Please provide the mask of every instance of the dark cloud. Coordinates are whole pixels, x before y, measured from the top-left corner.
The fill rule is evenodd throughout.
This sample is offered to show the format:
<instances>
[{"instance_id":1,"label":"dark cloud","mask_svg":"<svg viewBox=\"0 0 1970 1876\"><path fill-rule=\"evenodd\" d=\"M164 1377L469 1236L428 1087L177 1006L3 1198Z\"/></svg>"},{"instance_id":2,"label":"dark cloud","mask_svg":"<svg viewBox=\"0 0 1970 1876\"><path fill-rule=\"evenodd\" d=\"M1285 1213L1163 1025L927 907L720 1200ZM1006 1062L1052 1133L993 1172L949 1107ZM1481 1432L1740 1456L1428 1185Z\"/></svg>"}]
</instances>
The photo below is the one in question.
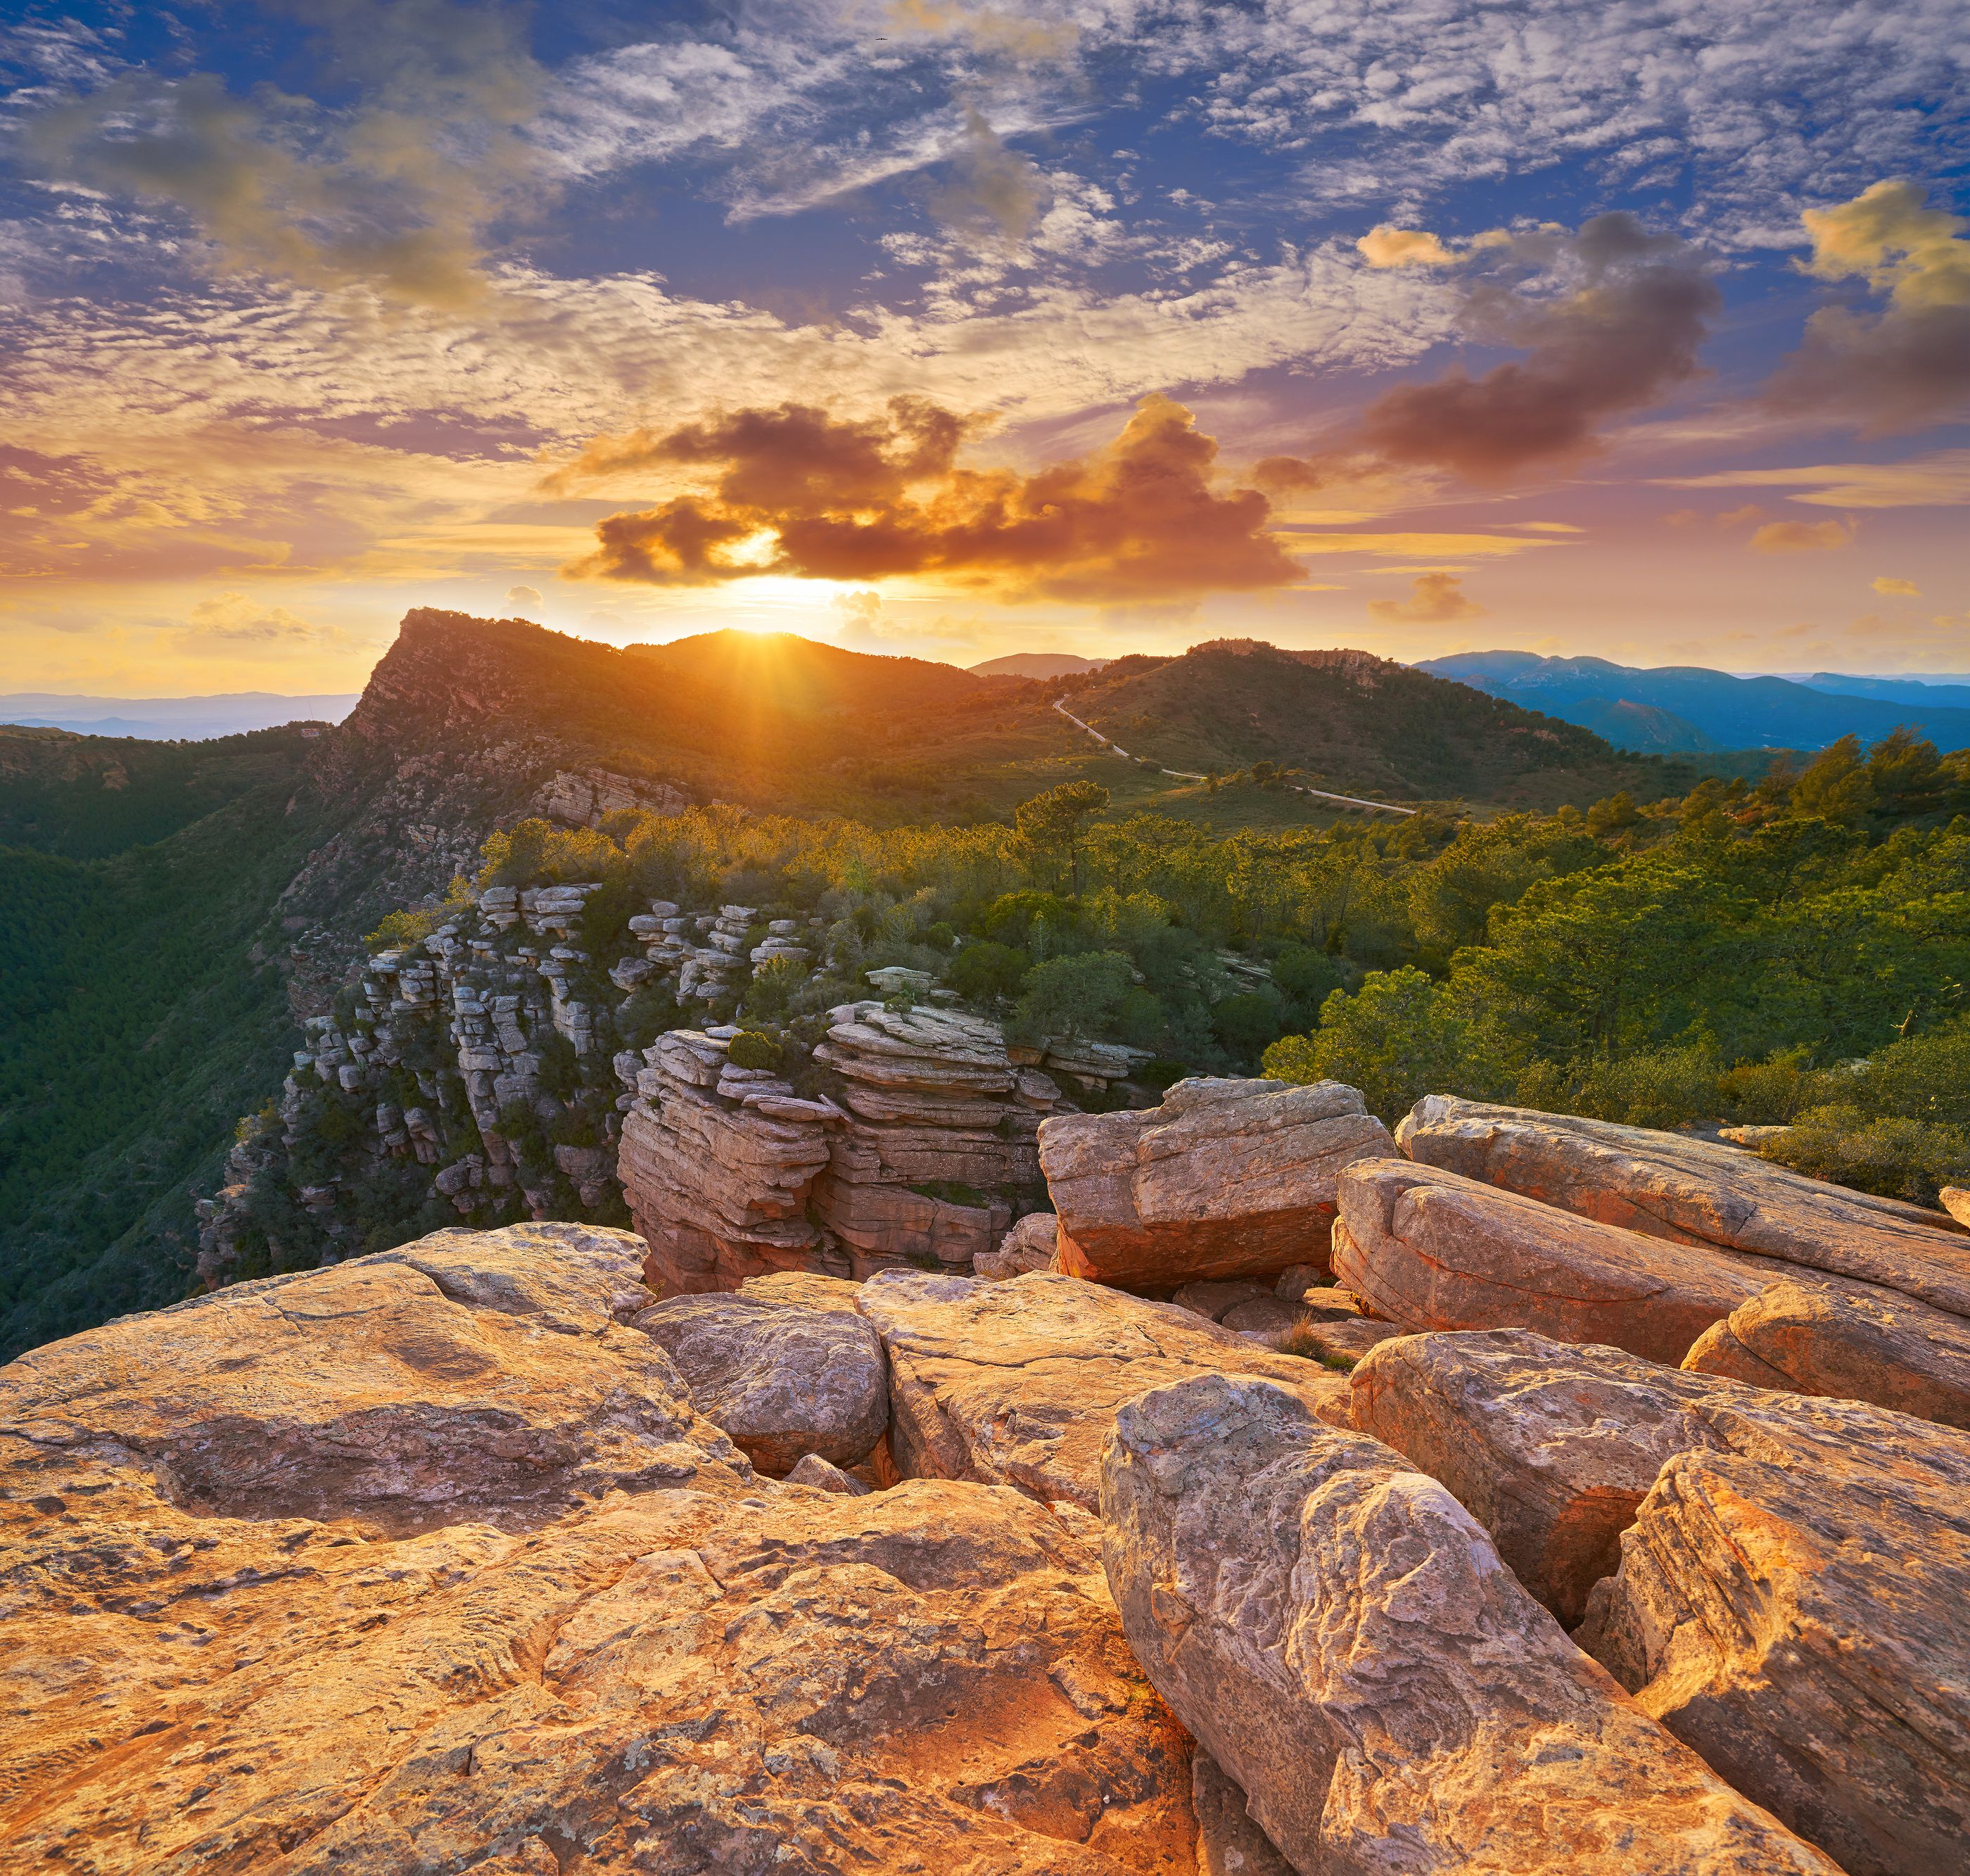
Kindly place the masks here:
<instances>
[{"instance_id":1,"label":"dark cloud","mask_svg":"<svg viewBox=\"0 0 1970 1876\"><path fill-rule=\"evenodd\" d=\"M1598 428L1609 418L1647 407L1698 372L1697 353L1721 301L1699 255L1677 236L1650 235L1629 214L1611 213L1591 219L1573 236L1547 231L1480 245L1471 252L1476 265L1523 274L1527 266L1568 281L1570 288L1556 300L1530 297L1514 280L1484 280L1467 296L1461 323L1467 336L1483 343L1523 349L1527 356L1474 379L1459 367L1431 384L1399 387L1371 405L1360 425L1360 443L1385 460L1449 469L1477 480L1496 480L1532 463L1578 455L1598 447Z\"/></svg>"},{"instance_id":2,"label":"dark cloud","mask_svg":"<svg viewBox=\"0 0 1970 1876\"><path fill-rule=\"evenodd\" d=\"M774 574L849 581L933 574L1014 598L1045 597L1089 602L1160 602L1182 595L1289 584L1299 569L1266 531L1270 505L1256 489L1214 489L1216 443L1196 430L1190 411L1159 395L1143 398L1114 442L1084 458L1050 465L1034 473L963 467L956 459L971 426L962 417L919 399L896 399L884 418L848 421L807 405L744 410L663 435L600 441L549 482L561 490L597 475L672 467L715 471L711 491L609 518L597 526L598 549L564 571L571 576L663 584L699 584Z\"/></svg>"}]
</instances>

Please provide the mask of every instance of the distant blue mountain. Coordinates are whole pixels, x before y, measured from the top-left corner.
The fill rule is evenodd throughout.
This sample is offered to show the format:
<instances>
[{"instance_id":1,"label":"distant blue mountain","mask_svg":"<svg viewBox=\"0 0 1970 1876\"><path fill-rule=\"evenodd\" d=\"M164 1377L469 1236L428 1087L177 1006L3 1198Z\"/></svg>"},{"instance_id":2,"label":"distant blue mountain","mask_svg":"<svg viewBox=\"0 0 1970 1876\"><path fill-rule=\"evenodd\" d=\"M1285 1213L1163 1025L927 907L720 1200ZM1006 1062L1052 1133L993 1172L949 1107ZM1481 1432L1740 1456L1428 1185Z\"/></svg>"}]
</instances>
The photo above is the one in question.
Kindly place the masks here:
<instances>
[{"instance_id":1,"label":"distant blue mountain","mask_svg":"<svg viewBox=\"0 0 1970 1876\"><path fill-rule=\"evenodd\" d=\"M1822 691L1913 703L1927 707L1970 708L1970 681L1959 681L1951 676L1880 678L1819 672L1798 680L1806 686Z\"/></svg>"},{"instance_id":2,"label":"distant blue mountain","mask_svg":"<svg viewBox=\"0 0 1970 1876\"><path fill-rule=\"evenodd\" d=\"M1890 680L1862 680L1894 686L1893 695L1848 694L1775 677L1743 678L1701 667L1630 668L1595 658L1555 658L1519 652L1499 651L1461 654L1420 663L1421 669L1595 730L1623 746L1655 753L1754 748L1818 749L1850 733L1871 742L1903 725L1946 750L1970 746L1970 709L1936 694L1937 690Z\"/></svg>"},{"instance_id":3,"label":"distant blue mountain","mask_svg":"<svg viewBox=\"0 0 1970 1876\"><path fill-rule=\"evenodd\" d=\"M0 694L0 723L60 729L87 735L162 740L203 740L300 721L340 721L355 707L357 694L284 694L251 692L166 698L126 698L42 692Z\"/></svg>"}]
</instances>

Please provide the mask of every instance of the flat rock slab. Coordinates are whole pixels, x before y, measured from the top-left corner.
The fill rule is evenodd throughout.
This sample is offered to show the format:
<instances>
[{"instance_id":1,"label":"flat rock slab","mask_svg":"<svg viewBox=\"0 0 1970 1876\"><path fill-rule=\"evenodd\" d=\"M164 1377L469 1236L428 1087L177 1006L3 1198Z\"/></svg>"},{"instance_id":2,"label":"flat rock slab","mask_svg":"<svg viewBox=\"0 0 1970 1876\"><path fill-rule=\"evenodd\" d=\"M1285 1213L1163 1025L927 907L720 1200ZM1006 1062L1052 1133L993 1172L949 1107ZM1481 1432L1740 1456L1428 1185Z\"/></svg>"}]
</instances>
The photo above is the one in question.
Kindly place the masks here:
<instances>
[{"instance_id":1,"label":"flat rock slab","mask_svg":"<svg viewBox=\"0 0 1970 1876\"><path fill-rule=\"evenodd\" d=\"M749 1299L810 1309L855 1313L859 1282L805 1271L782 1271L749 1277L740 1283L737 1293Z\"/></svg>"},{"instance_id":2,"label":"flat rock slab","mask_svg":"<svg viewBox=\"0 0 1970 1876\"><path fill-rule=\"evenodd\" d=\"M691 1412L663 1351L619 1318L649 1305L628 1234L561 1225L439 1237L339 1269L274 1280L90 1332L0 1369L0 1833L8 1868L88 1869L99 1876L464 1876L662 1870L668 1876L975 1871L1028 1876L1191 1876L1195 1868L1188 1741L1132 1660L1084 1520L973 1483L912 1481L873 1496L805 1490L757 1478L723 1434Z\"/></svg>"},{"instance_id":3,"label":"flat rock slab","mask_svg":"<svg viewBox=\"0 0 1970 1876\"><path fill-rule=\"evenodd\" d=\"M1392 1869L1542 1876L1705 1876L1786 1871L1836 1876L1835 1865L1731 1788L1622 1692L1519 1586L1485 1533L1448 1491L1378 1442L1325 1426L1289 1391L1251 1377L1202 1376L1141 1395L1120 1409L1103 1465L1104 1561L1129 1639L1153 1684L1247 1797L1251 1815L1296 1869L1328 1876L1385 1876Z\"/></svg>"},{"instance_id":4,"label":"flat rock slab","mask_svg":"<svg viewBox=\"0 0 1970 1876\"><path fill-rule=\"evenodd\" d=\"M1166 1292L1193 1280L1242 1276L1272 1279L1294 1263L1326 1266L1337 1174L1355 1159L1393 1156L1395 1147L1381 1121L1364 1111L1359 1091L1332 1081L1301 1087L1268 1081L1197 1078L1175 1084L1157 1108L1126 1113L1052 1117L1039 1129L1039 1156L1059 1219L1058 1267L1063 1273L1135 1290Z\"/></svg>"},{"instance_id":5,"label":"flat rock slab","mask_svg":"<svg viewBox=\"0 0 1970 1876\"><path fill-rule=\"evenodd\" d=\"M44 1346L0 1370L0 1424L16 1473L44 1471L54 1493L71 1468L98 1465L145 1474L160 1495L185 1509L218 1517L356 1520L392 1536L476 1520L513 1530L529 1528L616 1488L744 1490L752 1468L724 1435L694 1413L679 1373L662 1350L623 1321L653 1299L636 1278L644 1247L632 1234L575 1224L530 1224L484 1234L455 1230L325 1270L261 1279Z\"/></svg>"},{"instance_id":6,"label":"flat rock slab","mask_svg":"<svg viewBox=\"0 0 1970 1876\"><path fill-rule=\"evenodd\" d=\"M1936 1848L1949 1832L1970 1829L1970 1436L1855 1401L1810 1398L1662 1367L1611 1348L1572 1347L1525 1332L1419 1335L1384 1344L1354 1374L1354 1421L1445 1485L1487 1529L1522 1583L1570 1625L1629 1688L1724 1775L1854 1872L1947 1868Z\"/></svg>"},{"instance_id":7,"label":"flat rock slab","mask_svg":"<svg viewBox=\"0 0 1970 1876\"><path fill-rule=\"evenodd\" d=\"M901 1475L962 1478L1013 1485L1050 1503L1068 1503L1091 1511L1099 1500L1100 1453L1118 1405L1143 1390L1199 1372L1229 1371L1269 1377L1293 1390L1314 1410L1345 1416L1347 1383L1314 1363L1268 1351L1188 1311L1057 1274L1034 1273L999 1283L892 1271L863 1286L860 1308L880 1336L890 1362L892 1411L889 1450Z\"/></svg>"},{"instance_id":8,"label":"flat rock slab","mask_svg":"<svg viewBox=\"0 0 1970 1876\"><path fill-rule=\"evenodd\" d=\"M1681 1364L1687 1370L1805 1394L1861 1400L1959 1429L1970 1429L1970 1321L1891 1292L1788 1280L1770 1284L1699 1338Z\"/></svg>"},{"instance_id":9,"label":"flat rock slab","mask_svg":"<svg viewBox=\"0 0 1970 1876\"><path fill-rule=\"evenodd\" d=\"M1946 1214L1828 1184L1723 1145L1670 1133L1432 1094L1420 1101L1397 1129L1402 1149L1414 1159L1539 1198L1572 1213L1678 1243L1713 1245L1796 1266L1770 1270L1772 1278L1815 1270L1878 1285L1960 1315L1970 1316L1970 1237Z\"/></svg>"},{"instance_id":10,"label":"flat rock slab","mask_svg":"<svg viewBox=\"0 0 1970 1876\"><path fill-rule=\"evenodd\" d=\"M665 1349L683 1377L697 1410L725 1431L759 1470L782 1478L805 1456L816 1454L834 1466L853 1465L865 1459L887 1426L889 1409L886 1361L876 1335L860 1315L836 1309L816 1309L742 1294L679 1296L658 1302L636 1315L634 1325Z\"/></svg>"},{"instance_id":11,"label":"flat rock slab","mask_svg":"<svg viewBox=\"0 0 1970 1876\"><path fill-rule=\"evenodd\" d=\"M1680 1245L1568 1213L1539 1201L1425 1164L1396 1159L1364 1162L1346 1169L1339 1182L1340 1218L1334 1234L1335 1273L1377 1315L1412 1331L1526 1328L1565 1341L1611 1344L1673 1366L1700 1336L1769 1281L1770 1267L1758 1260L1705 1246Z\"/></svg>"}]
</instances>

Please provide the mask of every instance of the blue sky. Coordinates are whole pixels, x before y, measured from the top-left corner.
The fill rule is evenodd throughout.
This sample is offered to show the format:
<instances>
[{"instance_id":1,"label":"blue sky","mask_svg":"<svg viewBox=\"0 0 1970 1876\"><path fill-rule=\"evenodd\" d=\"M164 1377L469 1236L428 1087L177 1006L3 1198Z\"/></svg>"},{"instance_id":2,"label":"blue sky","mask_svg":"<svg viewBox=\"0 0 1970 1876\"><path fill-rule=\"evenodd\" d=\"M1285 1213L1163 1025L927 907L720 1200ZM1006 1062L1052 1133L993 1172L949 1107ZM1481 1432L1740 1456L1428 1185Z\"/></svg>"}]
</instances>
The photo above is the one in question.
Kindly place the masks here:
<instances>
[{"instance_id":1,"label":"blue sky","mask_svg":"<svg viewBox=\"0 0 1970 1876\"><path fill-rule=\"evenodd\" d=\"M1970 265L1963 179L1969 41L1955 4L1463 5L1455 0L967 6L931 0L525 8L393 0L64 8L15 3L0 29L0 636L21 684L76 690L320 689L359 681L409 604L527 616L614 642L739 624L967 662L1015 649L1166 649L1230 632L1418 657L1493 645L1773 670L1970 668L1962 505L1970 492Z\"/></svg>"}]
</instances>

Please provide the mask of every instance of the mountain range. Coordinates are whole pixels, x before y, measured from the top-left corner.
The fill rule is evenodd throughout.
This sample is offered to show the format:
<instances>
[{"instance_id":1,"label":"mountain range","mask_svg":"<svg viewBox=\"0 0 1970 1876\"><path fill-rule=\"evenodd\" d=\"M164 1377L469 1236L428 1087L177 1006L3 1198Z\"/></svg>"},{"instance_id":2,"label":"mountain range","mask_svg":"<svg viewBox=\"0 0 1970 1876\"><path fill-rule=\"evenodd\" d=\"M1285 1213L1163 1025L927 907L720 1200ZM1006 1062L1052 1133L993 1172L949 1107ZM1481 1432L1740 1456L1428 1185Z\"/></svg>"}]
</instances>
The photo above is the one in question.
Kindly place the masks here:
<instances>
[{"instance_id":1,"label":"mountain range","mask_svg":"<svg viewBox=\"0 0 1970 1876\"><path fill-rule=\"evenodd\" d=\"M1594 658L1559 658L1514 651L1461 653L1422 662L1418 668L1592 730L1622 747L1667 753L1752 749L1817 749L1850 734L1871 742L1903 726L1947 750L1970 746L1970 686L1920 686L1905 680L1855 678L1819 673L1804 683L1773 676L1741 677L1702 667L1633 668Z\"/></svg>"},{"instance_id":2,"label":"mountain range","mask_svg":"<svg viewBox=\"0 0 1970 1876\"><path fill-rule=\"evenodd\" d=\"M266 729L299 720L339 722L355 707L359 693L291 695L261 692L231 693L178 697L120 697L43 692L0 693L0 725L58 729L91 736L156 740L214 739Z\"/></svg>"}]
</instances>

